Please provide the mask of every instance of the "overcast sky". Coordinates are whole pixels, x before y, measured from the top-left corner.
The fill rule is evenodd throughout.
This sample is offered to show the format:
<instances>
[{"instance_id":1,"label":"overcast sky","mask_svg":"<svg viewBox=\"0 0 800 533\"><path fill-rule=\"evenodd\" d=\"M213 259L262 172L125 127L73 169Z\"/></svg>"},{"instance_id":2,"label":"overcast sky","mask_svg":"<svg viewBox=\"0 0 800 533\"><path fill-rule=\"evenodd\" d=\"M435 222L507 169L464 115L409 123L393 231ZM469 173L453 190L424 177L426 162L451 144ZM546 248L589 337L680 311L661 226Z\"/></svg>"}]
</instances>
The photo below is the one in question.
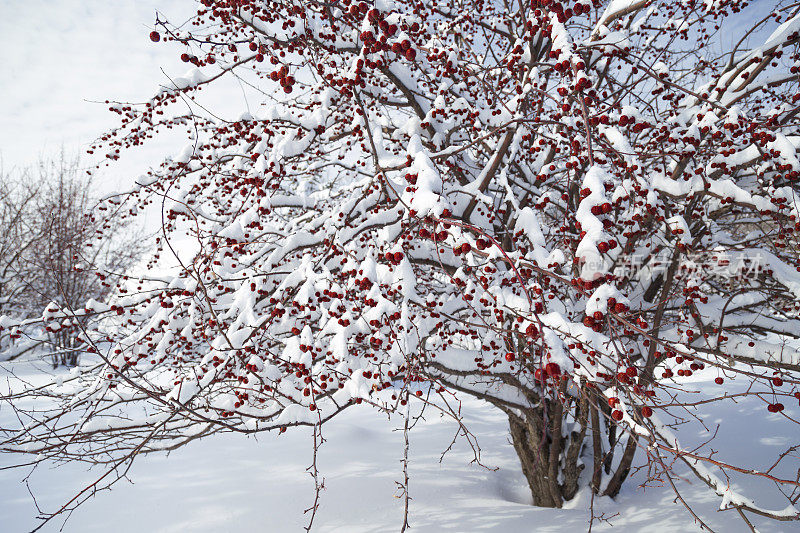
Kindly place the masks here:
<instances>
[{"instance_id":1,"label":"overcast sky","mask_svg":"<svg viewBox=\"0 0 800 533\"><path fill-rule=\"evenodd\" d=\"M107 111L107 106L91 102L106 100L145 100L166 80L161 68L173 75L188 70L178 59L181 50L169 45L152 43L148 36L155 19L156 4L162 13L169 8L168 16L179 17L193 7L193 3L177 0L0 0L0 59L4 68L0 80L0 153L4 169L18 168L35 163L40 155L50 156L58 152L62 145L70 153L82 153L85 164L90 162L84 152L93 139L117 124L117 116ZM151 145L132 154L102 173L101 187L106 190L126 186L156 157L159 161L167 146Z\"/></svg>"}]
</instances>

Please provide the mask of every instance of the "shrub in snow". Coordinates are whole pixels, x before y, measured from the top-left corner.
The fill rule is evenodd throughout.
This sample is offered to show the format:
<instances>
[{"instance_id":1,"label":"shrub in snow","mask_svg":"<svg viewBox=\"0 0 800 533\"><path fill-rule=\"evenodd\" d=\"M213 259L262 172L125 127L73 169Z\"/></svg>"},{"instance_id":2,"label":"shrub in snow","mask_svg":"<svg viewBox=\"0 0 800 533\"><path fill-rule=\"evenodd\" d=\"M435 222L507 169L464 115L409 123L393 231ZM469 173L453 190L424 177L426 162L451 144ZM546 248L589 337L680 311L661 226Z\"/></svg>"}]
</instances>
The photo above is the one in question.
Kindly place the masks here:
<instances>
[{"instance_id":1,"label":"shrub in snow","mask_svg":"<svg viewBox=\"0 0 800 533\"><path fill-rule=\"evenodd\" d=\"M798 489L797 480L731 463L707 447L685 449L676 422L689 408L683 392L696 372L718 379L718 401L731 381L749 380L762 388L763 413L777 415L798 396L800 281L798 251L797 69L800 16L793 4L777 2L764 20L742 15L747 2L720 0L701 2L648 1L414 2L399 0L320 2L202 1L191 23L175 25L159 19L150 38L170 46L195 68L142 104L112 104L122 123L89 150L109 159L170 129L187 130L188 148L141 178L136 188L106 202L116 212L142 213L150 203L161 204L164 224L151 267L164 258L177 266L164 275L120 279L114 295L98 310L107 325L85 332L100 361L51 391L60 402L21 432L6 431L2 448L39 453L41 458L95 460L122 466L142 452L166 449L218 431L250 433L321 424L352 405L404 412L406 403L462 393L482 398L507 414L512 438L536 506L560 507L584 487L599 495L617 495L637 453L648 457L653 478L669 477L674 464L683 463L722 498L722 507L784 520L798 519L789 495L784 509L767 509L733 490L724 478L733 472L770 480L787 495ZM192 103L203 90L236 75L262 99L236 119ZM719 38L717 31L753 28L743 41ZM70 414L54 424L43 421L65 411Z\"/></svg>"}]
</instances>

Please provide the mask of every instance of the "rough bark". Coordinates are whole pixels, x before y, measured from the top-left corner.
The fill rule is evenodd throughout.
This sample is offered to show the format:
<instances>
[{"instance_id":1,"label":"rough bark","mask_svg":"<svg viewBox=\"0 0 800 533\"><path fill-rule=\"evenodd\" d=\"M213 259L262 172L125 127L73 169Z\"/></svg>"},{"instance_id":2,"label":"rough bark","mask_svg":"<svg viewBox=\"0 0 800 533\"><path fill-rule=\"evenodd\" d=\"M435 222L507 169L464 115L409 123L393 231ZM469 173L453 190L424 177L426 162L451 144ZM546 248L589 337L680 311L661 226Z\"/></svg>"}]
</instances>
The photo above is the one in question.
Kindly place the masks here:
<instances>
[{"instance_id":1,"label":"rough bark","mask_svg":"<svg viewBox=\"0 0 800 533\"><path fill-rule=\"evenodd\" d=\"M512 443L520 460L522 471L529 485L534 506L559 508L574 497L584 484L588 483L591 490L596 494L615 497L629 474L638 442L632 435L628 438L619 464L613 472L610 467L614 451L620 444L617 440L618 429L598 401L603 398L590 390L581 398L568 400L564 403L550 400L535 407L507 412ZM581 475L586 465L590 465L591 471L588 477ZM561 431L566 424L570 425L569 431ZM603 483L603 473L607 475L607 482Z\"/></svg>"}]
</instances>

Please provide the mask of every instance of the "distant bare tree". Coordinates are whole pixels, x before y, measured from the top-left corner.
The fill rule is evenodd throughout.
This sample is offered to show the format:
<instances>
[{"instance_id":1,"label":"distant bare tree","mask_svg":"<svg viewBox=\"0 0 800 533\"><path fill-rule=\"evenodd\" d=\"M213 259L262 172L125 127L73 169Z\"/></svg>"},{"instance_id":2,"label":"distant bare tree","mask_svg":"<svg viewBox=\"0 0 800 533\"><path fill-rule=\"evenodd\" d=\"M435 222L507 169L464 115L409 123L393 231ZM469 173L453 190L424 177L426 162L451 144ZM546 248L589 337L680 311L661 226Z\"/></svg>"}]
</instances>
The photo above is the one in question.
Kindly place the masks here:
<instances>
[{"instance_id":1,"label":"distant bare tree","mask_svg":"<svg viewBox=\"0 0 800 533\"><path fill-rule=\"evenodd\" d=\"M23 258L25 254L38 237L36 230L30 226L30 215L37 188L31 184L26 172L7 172L0 169L0 247L0 332L7 327L9 321L14 322L19 319L26 318L30 311L27 295L29 291L26 281L30 277L25 270L27 266ZM22 333L15 328L10 334L0 339L0 349L4 354L3 359L17 357L34 347L39 343L18 341Z\"/></svg>"},{"instance_id":2,"label":"distant bare tree","mask_svg":"<svg viewBox=\"0 0 800 533\"><path fill-rule=\"evenodd\" d=\"M2 307L3 314L13 310L15 315L36 318L47 307L71 310L80 309L89 297L101 298L111 289L106 277L129 268L141 252L134 233L130 232L128 224L112 219L95 218L91 178L81 173L79 160L63 153L52 159L42 159L36 167L28 169L5 181L7 188L15 187L23 192L8 193L9 207L1 207L0 219L9 230L0 237L0 254L9 257L7 266L0 262L7 272L0 280L6 280L9 303ZM84 320L76 315L55 326L50 325L41 340L50 344L53 365L76 366L83 346L80 334Z\"/></svg>"},{"instance_id":3,"label":"distant bare tree","mask_svg":"<svg viewBox=\"0 0 800 533\"><path fill-rule=\"evenodd\" d=\"M27 214L30 210L32 201L35 195L35 189L25 185L26 181L20 179L12 180L8 174L0 170L0 226L2 230L0 237L0 315L17 315L22 313L19 296L25 291L25 286L19 276L22 265L22 256L29 247L36 239L36 235L29 231Z\"/></svg>"}]
</instances>

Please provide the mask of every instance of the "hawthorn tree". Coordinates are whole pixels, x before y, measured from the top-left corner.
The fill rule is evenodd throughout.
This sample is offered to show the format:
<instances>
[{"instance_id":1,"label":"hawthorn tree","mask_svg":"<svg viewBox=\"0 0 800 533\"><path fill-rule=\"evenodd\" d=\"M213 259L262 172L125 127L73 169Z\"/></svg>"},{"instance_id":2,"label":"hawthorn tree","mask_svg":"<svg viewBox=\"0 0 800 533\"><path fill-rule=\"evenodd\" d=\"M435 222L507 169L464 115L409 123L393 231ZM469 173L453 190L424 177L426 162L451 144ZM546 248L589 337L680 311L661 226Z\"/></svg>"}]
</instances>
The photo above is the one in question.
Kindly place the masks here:
<instances>
[{"instance_id":1,"label":"hawthorn tree","mask_svg":"<svg viewBox=\"0 0 800 533\"><path fill-rule=\"evenodd\" d=\"M114 161L122 151L171 129L185 129L190 143L182 153L149 172L131 191L108 200L105 209L133 215L160 204L164 223L150 266L165 258L178 265L162 276L121 278L107 303L78 310L103 319L83 333L97 355L97 364L46 391L55 404L45 413L17 407L25 429L6 428L1 449L55 459L103 463L109 471L60 510L67 510L115 479L140 453L169 449L219 431L250 433L320 425L354 404L389 410L451 394L475 395L503 411L535 505L559 508L585 486L594 495L616 496L639 452L655 477L668 481L691 513L673 481L675 464L683 463L750 526L749 515L797 521L798 480L728 462L709 447L683 448L678 420L714 403L748 395L791 425L784 403L798 401L800 281L797 136L800 3L779 1L755 17L745 1L588 0L507 2L202 0L189 23L173 24L158 17L150 39L168 42L193 69L143 103L112 103L122 122L89 150ZM237 77L262 96L261 106L232 120L194 103L197 93L227 77ZM786 509L770 510L733 490L730 475L768 479L786 498ZM689 405L681 394L693 372L715 375L719 391ZM39 388L15 392L10 401L42 393ZM776 457L776 464L797 461L791 449ZM729 384L748 382L745 393L728 394ZM45 321L64 317L54 310Z\"/></svg>"}]
</instances>

